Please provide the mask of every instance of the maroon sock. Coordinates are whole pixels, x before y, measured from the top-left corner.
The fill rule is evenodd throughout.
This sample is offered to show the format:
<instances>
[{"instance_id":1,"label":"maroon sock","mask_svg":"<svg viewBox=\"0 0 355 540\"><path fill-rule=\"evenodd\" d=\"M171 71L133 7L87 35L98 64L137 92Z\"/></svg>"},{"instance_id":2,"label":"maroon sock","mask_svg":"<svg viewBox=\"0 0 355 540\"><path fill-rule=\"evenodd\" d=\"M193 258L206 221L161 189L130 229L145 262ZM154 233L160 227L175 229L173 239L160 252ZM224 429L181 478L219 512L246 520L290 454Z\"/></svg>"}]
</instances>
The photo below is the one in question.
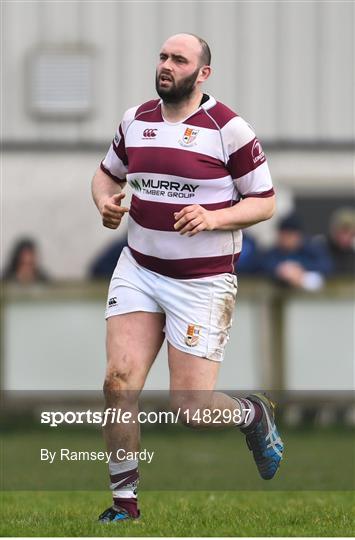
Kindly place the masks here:
<instances>
[{"instance_id":1,"label":"maroon sock","mask_svg":"<svg viewBox=\"0 0 355 540\"><path fill-rule=\"evenodd\" d=\"M238 398L243 407L246 409L250 408L249 403L251 403L254 408L255 414L255 415L251 423L246 427L242 429L252 430L259 421L261 420L263 413L262 407L257 403L249 400L247 401L242 398Z\"/></svg>"},{"instance_id":2,"label":"maroon sock","mask_svg":"<svg viewBox=\"0 0 355 540\"><path fill-rule=\"evenodd\" d=\"M256 402L252 402L255 410L255 414L254 418L249 427L253 427L261 420L263 413L262 407L257 403Z\"/></svg>"},{"instance_id":3,"label":"maroon sock","mask_svg":"<svg viewBox=\"0 0 355 540\"><path fill-rule=\"evenodd\" d=\"M137 498L113 498L114 504L116 507L120 507L126 510L130 515L131 516L135 518L139 517L140 513L139 509L138 508L138 503Z\"/></svg>"}]
</instances>

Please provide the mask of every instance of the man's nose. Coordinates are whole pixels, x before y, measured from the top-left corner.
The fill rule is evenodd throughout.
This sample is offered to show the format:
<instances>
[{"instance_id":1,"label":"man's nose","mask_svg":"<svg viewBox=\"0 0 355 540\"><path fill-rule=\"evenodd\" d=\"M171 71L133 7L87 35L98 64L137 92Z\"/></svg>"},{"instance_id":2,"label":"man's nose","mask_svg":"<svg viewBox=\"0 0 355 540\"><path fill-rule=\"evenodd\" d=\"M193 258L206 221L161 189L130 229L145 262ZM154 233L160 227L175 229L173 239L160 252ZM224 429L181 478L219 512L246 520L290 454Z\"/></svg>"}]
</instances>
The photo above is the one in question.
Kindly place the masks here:
<instances>
[{"instance_id":1,"label":"man's nose","mask_svg":"<svg viewBox=\"0 0 355 540\"><path fill-rule=\"evenodd\" d=\"M172 59L168 58L166 59L162 62L162 66L164 69L171 70L171 60Z\"/></svg>"}]
</instances>

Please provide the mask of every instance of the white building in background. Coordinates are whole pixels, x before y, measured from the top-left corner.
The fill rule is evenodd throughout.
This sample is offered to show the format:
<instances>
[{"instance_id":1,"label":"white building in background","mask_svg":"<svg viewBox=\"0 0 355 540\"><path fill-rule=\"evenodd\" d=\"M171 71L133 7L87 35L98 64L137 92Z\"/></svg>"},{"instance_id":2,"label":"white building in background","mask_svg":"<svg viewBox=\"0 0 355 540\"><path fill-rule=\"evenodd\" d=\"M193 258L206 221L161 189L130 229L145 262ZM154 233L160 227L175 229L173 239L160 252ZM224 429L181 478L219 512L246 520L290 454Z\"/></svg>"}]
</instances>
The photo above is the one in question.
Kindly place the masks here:
<instances>
[{"instance_id":1,"label":"white building in background","mask_svg":"<svg viewBox=\"0 0 355 540\"><path fill-rule=\"evenodd\" d=\"M89 260L120 233L100 228L99 218L90 198L90 180L110 141L124 110L154 96L154 69L160 45L168 35L183 31L198 33L211 45L214 74L205 89L234 109L252 124L268 151L269 162L279 196L279 211L286 210L293 204L289 194L350 195L352 191L354 155L349 146L354 137L354 117L353 82L354 70L353 17L354 5L349 2L248 2L150 2L108 2L79 0L71 2L2 2L2 83L3 105L2 135L4 146L2 174L3 203L3 260L16 239L23 235L38 238L45 265L51 275L60 278L84 277ZM259 225L254 229L265 242L270 238L270 225Z\"/></svg>"}]
</instances>

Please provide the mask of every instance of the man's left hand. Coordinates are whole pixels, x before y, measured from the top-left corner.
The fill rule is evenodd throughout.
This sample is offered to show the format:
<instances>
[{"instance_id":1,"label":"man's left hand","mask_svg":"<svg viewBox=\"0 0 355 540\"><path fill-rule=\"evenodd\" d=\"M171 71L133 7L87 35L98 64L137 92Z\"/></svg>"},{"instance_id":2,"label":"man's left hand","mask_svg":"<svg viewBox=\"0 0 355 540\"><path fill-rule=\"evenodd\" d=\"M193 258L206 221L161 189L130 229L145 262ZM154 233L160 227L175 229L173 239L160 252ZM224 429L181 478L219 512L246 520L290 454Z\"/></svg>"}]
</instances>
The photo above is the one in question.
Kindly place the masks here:
<instances>
[{"instance_id":1,"label":"man's left hand","mask_svg":"<svg viewBox=\"0 0 355 540\"><path fill-rule=\"evenodd\" d=\"M174 228L177 231L182 235L187 234L187 236L193 236L202 231L207 230L214 230L215 226L215 219L213 211L209 211L199 205L191 205L183 208L181 211L174 213L174 217L176 221Z\"/></svg>"},{"instance_id":2,"label":"man's left hand","mask_svg":"<svg viewBox=\"0 0 355 540\"><path fill-rule=\"evenodd\" d=\"M276 275L282 280L297 288L302 288L304 280L305 270L298 262L290 260L286 260L278 265L276 269Z\"/></svg>"}]
</instances>

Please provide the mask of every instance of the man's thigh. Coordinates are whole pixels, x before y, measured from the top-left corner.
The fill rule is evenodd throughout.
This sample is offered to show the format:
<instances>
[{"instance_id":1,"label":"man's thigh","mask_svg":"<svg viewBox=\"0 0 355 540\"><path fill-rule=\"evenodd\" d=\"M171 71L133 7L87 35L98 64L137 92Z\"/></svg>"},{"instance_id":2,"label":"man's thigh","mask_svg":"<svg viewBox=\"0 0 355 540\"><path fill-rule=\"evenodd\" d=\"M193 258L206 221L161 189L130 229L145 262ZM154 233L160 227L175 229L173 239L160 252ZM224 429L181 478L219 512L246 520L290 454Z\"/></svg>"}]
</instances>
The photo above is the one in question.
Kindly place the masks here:
<instances>
[{"instance_id":1,"label":"man's thigh","mask_svg":"<svg viewBox=\"0 0 355 540\"><path fill-rule=\"evenodd\" d=\"M180 409L180 420L185 423L193 427L192 419L197 411L202 411L209 408L211 403L220 365L220 362L212 361L205 358L181 351L169 343L168 348L170 376L170 400L171 408L176 412ZM187 421L187 413L191 419Z\"/></svg>"},{"instance_id":2,"label":"man's thigh","mask_svg":"<svg viewBox=\"0 0 355 540\"><path fill-rule=\"evenodd\" d=\"M230 274L222 274L209 278L186 280L174 280L167 278L161 279L159 295L159 305L164 309L166 316L166 337L169 343L176 349L186 354L182 358L199 357L212 361L221 362L224 356L225 347L229 338L229 332L231 327L237 292L237 278ZM214 371L210 367L208 371ZM200 363L196 361L196 366Z\"/></svg>"},{"instance_id":3,"label":"man's thigh","mask_svg":"<svg viewBox=\"0 0 355 540\"><path fill-rule=\"evenodd\" d=\"M221 363L209 360L205 358L181 351L169 343L168 346L168 352L170 376L170 390L178 392L187 390L200 391L209 391L214 389Z\"/></svg>"},{"instance_id":4,"label":"man's thigh","mask_svg":"<svg viewBox=\"0 0 355 540\"><path fill-rule=\"evenodd\" d=\"M126 247L122 252L112 277L109 288L106 312L107 326L107 366L105 388L114 387L141 390L151 366L158 353L164 339L163 329L165 324L165 316L162 309L155 300L152 288L151 277L136 264Z\"/></svg>"},{"instance_id":5,"label":"man's thigh","mask_svg":"<svg viewBox=\"0 0 355 540\"><path fill-rule=\"evenodd\" d=\"M164 334L163 330L165 322L165 315L161 313L142 312L138 311L126 314L111 316L107 321L107 337L106 341L107 357L106 379L114 378L119 380L126 390L141 390L144 385L148 372L160 349L164 339Z\"/></svg>"}]
</instances>

